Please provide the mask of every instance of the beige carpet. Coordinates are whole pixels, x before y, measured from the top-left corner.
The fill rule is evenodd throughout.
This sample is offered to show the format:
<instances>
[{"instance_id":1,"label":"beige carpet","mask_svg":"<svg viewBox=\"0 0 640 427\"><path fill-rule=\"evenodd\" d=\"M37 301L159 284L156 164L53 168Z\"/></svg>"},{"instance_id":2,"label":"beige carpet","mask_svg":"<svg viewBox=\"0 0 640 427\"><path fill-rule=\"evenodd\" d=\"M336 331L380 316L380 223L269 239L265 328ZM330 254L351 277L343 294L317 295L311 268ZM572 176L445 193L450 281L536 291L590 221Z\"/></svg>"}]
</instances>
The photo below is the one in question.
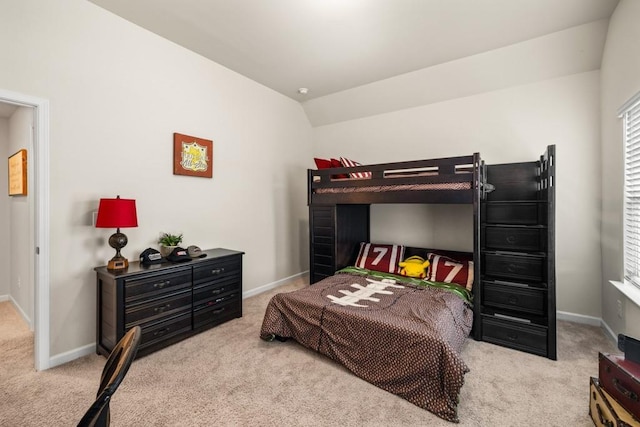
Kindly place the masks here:
<instances>
[{"instance_id":1,"label":"beige carpet","mask_svg":"<svg viewBox=\"0 0 640 427\"><path fill-rule=\"evenodd\" d=\"M263 342L258 336L265 307L270 297L277 292L288 291L306 285L300 280L244 301L244 318L237 319L135 361L111 403L112 426L451 426L455 425L359 379L331 361L292 342ZM597 351L617 352L599 328L558 321L559 361L554 361L469 339L463 350L463 357L472 371L466 375L459 408L460 426L592 426L588 413L589 376L597 376ZM93 400L105 358L94 354L40 373L33 370L32 336L8 302L0 303L0 426L74 426Z\"/></svg>"}]
</instances>

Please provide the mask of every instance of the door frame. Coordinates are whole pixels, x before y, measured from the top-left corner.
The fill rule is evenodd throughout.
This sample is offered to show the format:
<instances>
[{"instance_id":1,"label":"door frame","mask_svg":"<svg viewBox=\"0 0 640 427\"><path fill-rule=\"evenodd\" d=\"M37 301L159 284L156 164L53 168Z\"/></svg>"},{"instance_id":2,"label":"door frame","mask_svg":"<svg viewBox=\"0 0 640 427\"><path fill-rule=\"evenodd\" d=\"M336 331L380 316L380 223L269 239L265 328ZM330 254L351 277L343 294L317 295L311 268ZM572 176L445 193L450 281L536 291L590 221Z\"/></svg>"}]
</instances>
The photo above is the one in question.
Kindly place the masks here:
<instances>
[{"instance_id":1,"label":"door frame","mask_svg":"<svg viewBox=\"0 0 640 427\"><path fill-rule=\"evenodd\" d=\"M30 226L33 239L31 243L31 251L33 255L34 275L34 355L35 369L39 371L50 368L50 258L49 253L50 237L49 162L49 100L0 89L0 102L33 108L34 114L33 132L32 132L34 176L33 184L34 221Z\"/></svg>"}]
</instances>

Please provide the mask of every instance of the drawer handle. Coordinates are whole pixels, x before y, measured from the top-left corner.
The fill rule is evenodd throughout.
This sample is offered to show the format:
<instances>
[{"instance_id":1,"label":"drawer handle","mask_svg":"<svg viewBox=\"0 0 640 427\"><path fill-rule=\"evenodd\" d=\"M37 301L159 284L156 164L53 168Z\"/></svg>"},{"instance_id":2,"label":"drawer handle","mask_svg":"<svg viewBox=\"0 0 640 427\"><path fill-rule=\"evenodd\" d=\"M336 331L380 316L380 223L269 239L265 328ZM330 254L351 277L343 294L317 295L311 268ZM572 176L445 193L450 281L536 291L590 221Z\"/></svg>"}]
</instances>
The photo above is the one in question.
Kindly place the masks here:
<instances>
[{"instance_id":1,"label":"drawer handle","mask_svg":"<svg viewBox=\"0 0 640 427\"><path fill-rule=\"evenodd\" d=\"M165 286L166 286L170 285L171 281L170 280L166 280L161 282L153 284L154 289L155 288L159 288L161 289Z\"/></svg>"},{"instance_id":2,"label":"drawer handle","mask_svg":"<svg viewBox=\"0 0 640 427\"><path fill-rule=\"evenodd\" d=\"M507 243L514 244L512 243L516 243L516 237L511 235L506 238Z\"/></svg>"},{"instance_id":3,"label":"drawer handle","mask_svg":"<svg viewBox=\"0 0 640 427\"><path fill-rule=\"evenodd\" d=\"M617 378L613 378L613 384L617 390L621 393L628 399L638 402L638 395L635 393L626 389L625 387L621 385L619 380Z\"/></svg>"},{"instance_id":4,"label":"drawer handle","mask_svg":"<svg viewBox=\"0 0 640 427\"><path fill-rule=\"evenodd\" d=\"M516 272L518 269L517 265L512 263L507 266L507 270L510 272Z\"/></svg>"},{"instance_id":5,"label":"drawer handle","mask_svg":"<svg viewBox=\"0 0 640 427\"><path fill-rule=\"evenodd\" d=\"M212 311L212 314L219 314L226 310L226 307L225 307L215 310Z\"/></svg>"},{"instance_id":6,"label":"drawer handle","mask_svg":"<svg viewBox=\"0 0 640 427\"><path fill-rule=\"evenodd\" d=\"M514 305L516 305L518 302L518 298L513 296L509 296L511 297L508 297L508 303Z\"/></svg>"},{"instance_id":7,"label":"drawer handle","mask_svg":"<svg viewBox=\"0 0 640 427\"><path fill-rule=\"evenodd\" d=\"M212 294L215 295L217 295L225 291L225 288L223 287L221 288L212 290Z\"/></svg>"},{"instance_id":8,"label":"drawer handle","mask_svg":"<svg viewBox=\"0 0 640 427\"><path fill-rule=\"evenodd\" d=\"M507 333L507 338L511 341L517 341L518 337L519 336L515 333L509 333L508 335Z\"/></svg>"},{"instance_id":9,"label":"drawer handle","mask_svg":"<svg viewBox=\"0 0 640 427\"><path fill-rule=\"evenodd\" d=\"M215 275L223 273L225 271L224 267L219 267L221 268L218 268L211 270L211 274L213 274Z\"/></svg>"},{"instance_id":10,"label":"drawer handle","mask_svg":"<svg viewBox=\"0 0 640 427\"><path fill-rule=\"evenodd\" d=\"M155 307L154 310L156 313L165 311L171 307L171 304L168 303L163 306Z\"/></svg>"},{"instance_id":11,"label":"drawer handle","mask_svg":"<svg viewBox=\"0 0 640 427\"><path fill-rule=\"evenodd\" d=\"M161 336L171 331L169 327L166 327L166 328L155 331L153 335L156 336Z\"/></svg>"}]
</instances>

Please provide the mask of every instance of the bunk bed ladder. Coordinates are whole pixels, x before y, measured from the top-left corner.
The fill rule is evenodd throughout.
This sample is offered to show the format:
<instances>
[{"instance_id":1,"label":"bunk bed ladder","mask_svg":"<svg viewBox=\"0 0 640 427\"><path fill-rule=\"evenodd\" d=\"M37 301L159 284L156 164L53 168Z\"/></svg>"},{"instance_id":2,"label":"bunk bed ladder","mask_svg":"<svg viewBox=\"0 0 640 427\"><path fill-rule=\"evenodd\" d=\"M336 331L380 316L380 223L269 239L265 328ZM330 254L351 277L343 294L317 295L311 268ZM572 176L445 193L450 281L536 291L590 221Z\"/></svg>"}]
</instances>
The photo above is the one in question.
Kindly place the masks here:
<instances>
[{"instance_id":1,"label":"bunk bed ladder","mask_svg":"<svg viewBox=\"0 0 640 427\"><path fill-rule=\"evenodd\" d=\"M481 201L480 260L480 287L475 294L480 308L479 321L475 326L481 340L543 356L553 360L557 360L556 326L555 265L555 146L551 145L537 161L488 165L482 169L486 176L482 178L495 186L495 191L489 193L483 192Z\"/></svg>"}]
</instances>

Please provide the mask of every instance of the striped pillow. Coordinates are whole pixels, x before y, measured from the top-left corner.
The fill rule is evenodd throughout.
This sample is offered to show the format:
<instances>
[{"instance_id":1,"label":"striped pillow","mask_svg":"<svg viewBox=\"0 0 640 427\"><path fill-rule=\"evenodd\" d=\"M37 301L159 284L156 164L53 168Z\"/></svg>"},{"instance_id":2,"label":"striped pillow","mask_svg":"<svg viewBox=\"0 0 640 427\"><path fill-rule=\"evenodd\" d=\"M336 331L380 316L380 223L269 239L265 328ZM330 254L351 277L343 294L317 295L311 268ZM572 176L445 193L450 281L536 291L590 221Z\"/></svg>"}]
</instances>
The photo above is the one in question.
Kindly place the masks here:
<instances>
[{"instance_id":1,"label":"striped pillow","mask_svg":"<svg viewBox=\"0 0 640 427\"><path fill-rule=\"evenodd\" d=\"M357 267L383 272L398 274L400 270L398 263L404 259L404 246L400 245L376 244L361 242L360 248L355 265Z\"/></svg>"},{"instance_id":2,"label":"striped pillow","mask_svg":"<svg viewBox=\"0 0 640 427\"><path fill-rule=\"evenodd\" d=\"M343 167L347 167L362 166L362 164L343 157L340 157L340 161ZM371 178L373 173L369 172L353 172L348 174L352 178L356 178L360 179L367 178Z\"/></svg>"},{"instance_id":3,"label":"striped pillow","mask_svg":"<svg viewBox=\"0 0 640 427\"><path fill-rule=\"evenodd\" d=\"M446 256L434 253L428 253L427 257L430 262L429 273L427 279L432 281L458 284L466 288L467 290L472 291L474 279L474 265L473 261L463 260L455 260Z\"/></svg>"}]
</instances>

